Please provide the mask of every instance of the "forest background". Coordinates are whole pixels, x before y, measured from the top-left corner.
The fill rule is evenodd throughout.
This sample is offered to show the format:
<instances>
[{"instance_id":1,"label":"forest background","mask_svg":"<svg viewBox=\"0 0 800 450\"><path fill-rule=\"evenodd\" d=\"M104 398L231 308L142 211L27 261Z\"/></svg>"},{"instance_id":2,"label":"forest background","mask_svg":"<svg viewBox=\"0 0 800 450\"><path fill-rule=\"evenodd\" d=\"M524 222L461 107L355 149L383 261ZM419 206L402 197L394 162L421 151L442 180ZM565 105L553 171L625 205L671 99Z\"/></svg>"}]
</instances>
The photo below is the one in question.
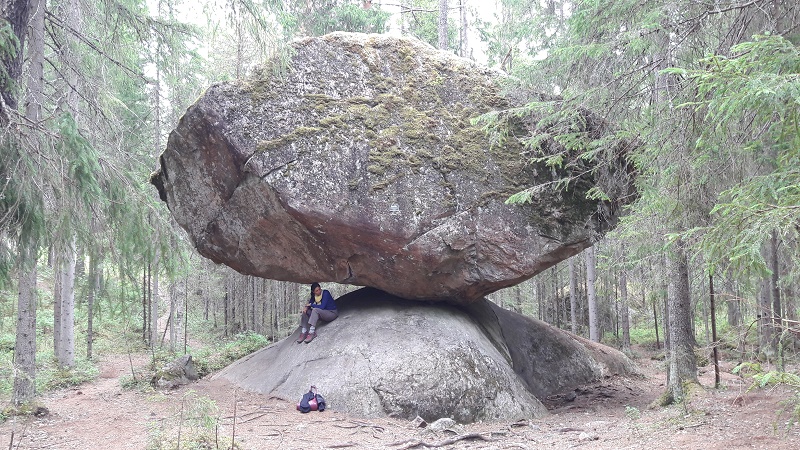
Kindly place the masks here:
<instances>
[{"instance_id":1,"label":"forest background","mask_svg":"<svg viewBox=\"0 0 800 450\"><path fill-rule=\"evenodd\" d=\"M800 333L797 310L800 209L800 12L791 2L750 0L702 1L415 0L290 2L278 0L150 0L4 0L0 32L0 174L0 398L21 407L35 400L37 392L93 378L96 353L149 348L154 359L192 352L205 373L292 331L308 286L244 276L198 256L148 182L170 130L186 108L213 82L240 79L266 58L285 58L291 38L337 31L385 32L414 36L440 48L513 74L507 89L530 89L559 97L479 119L492 134L505 115L534 113L541 118L536 135L522 136L529 150L519 157L564 168L580 157L602 163L615 139L632 139L642 144L630 156L638 175L638 198L632 199L619 226L589 249L522 284L488 296L495 303L631 353L631 343L666 348L667 401L681 400L687 382L696 381L696 361L722 350L754 371L772 370L769 380L800 386L797 375L782 371ZM579 107L593 110L618 127L612 136L599 140L577 130L574 113ZM569 178L553 186L533 186L509 199L510 204L526 201L543 189L569 189ZM564 151L553 155L542 152L543 137L555 139ZM354 287L329 285L337 297ZM217 343L202 350L192 347L202 340Z\"/></svg>"}]
</instances>

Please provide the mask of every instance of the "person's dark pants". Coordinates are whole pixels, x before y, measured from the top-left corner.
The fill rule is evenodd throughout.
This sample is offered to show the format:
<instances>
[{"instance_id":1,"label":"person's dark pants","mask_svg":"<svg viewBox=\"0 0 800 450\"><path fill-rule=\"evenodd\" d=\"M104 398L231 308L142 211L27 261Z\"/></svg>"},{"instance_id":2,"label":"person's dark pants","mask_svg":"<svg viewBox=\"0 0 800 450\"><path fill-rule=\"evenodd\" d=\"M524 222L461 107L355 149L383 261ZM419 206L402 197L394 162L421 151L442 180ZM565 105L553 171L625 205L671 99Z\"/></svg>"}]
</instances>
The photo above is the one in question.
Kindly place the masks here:
<instances>
[{"instance_id":1,"label":"person's dark pants","mask_svg":"<svg viewBox=\"0 0 800 450\"><path fill-rule=\"evenodd\" d=\"M331 322L338 317L338 310L326 310L318 308L311 308L310 313L301 314L301 327L307 329L308 325L316 327L317 323L320 319L327 322Z\"/></svg>"}]
</instances>

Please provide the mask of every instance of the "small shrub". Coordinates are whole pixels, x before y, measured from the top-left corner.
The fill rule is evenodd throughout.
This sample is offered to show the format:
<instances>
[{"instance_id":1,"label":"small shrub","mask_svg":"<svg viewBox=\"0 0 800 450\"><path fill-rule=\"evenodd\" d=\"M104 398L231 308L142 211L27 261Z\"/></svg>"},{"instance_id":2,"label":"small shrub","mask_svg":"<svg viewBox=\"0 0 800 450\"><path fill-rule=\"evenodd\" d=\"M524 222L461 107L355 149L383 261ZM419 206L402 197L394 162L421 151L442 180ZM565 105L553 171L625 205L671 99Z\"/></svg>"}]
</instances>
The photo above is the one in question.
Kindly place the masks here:
<instances>
[{"instance_id":1,"label":"small shrub","mask_svg":"<svg viewBox=\"0 0 800 450\"><path fill-rule=\"evenodd\" d=\"M149 429L150 441L148 445L148 450L168 450L184 448L191 449L213 449L218 448L235 449L240 447L235 445L226 437L220 436L218 430L220 421L218 408L215 402L209 398L200 396L195 392L190 390L183 395L180 403L172 406L163 420L151 422Z\"/></svg>"},{"instance_id":2,"label":"small shrub","mask_svg":"<svg viewBox=\"0 0 800 450\"><path fill-rule=\"evenodd\" d=\"M631 344L636 345L651 346L655 346L656 341L656 337L654 328L649 327L647 328L634 328L630 329L630 336ZM662 341L664 336L659 336Z\"/></svg>"},{"instance_id":3,"label":"small shrub","mask_svg":"<svg viewBox=\"0 0 800 450\"><path fill-rule=\"evenodd\" d=\"M99 373L98 368L90 362L85 360L77 360L74 366L66 368L62 367L54 367L41 371L37 376L37 388L41 390L46 391L76 386L95 379Z\"/></svg>"},{"instance_id":4,"label":"small shrub","mask_svg":"<svg viewBox=\"0 0 800 450\"><path fill-rule=\"evenodd\" d=\"M748 392L755 389L772 388L776 386L783 386L789 388L790 394L786 399L780 401L781 408L776 412L777 418L774 425L777 430L777 421L787 413L789 416L785 424L786 431L800 421L800 375L794 373L783 371L765 371L760 363L754 362L743 362L733 369L732 373L750 377L753 381L748 390Z\"/></svg>"},{"instance_id":5,"label":"small shrub","mask_svg":"<svg viewBox=\"0 0 800 450\"><path fill-rule=\"evenodd\" d=\"M256 351L270 343L267 338L259 334L248 331L235 336L233 340L219 344L206 347L199 351L193 358L198 373L201 377L213 372L221 369L233 362Z\"/></svg>"}]
</instances>

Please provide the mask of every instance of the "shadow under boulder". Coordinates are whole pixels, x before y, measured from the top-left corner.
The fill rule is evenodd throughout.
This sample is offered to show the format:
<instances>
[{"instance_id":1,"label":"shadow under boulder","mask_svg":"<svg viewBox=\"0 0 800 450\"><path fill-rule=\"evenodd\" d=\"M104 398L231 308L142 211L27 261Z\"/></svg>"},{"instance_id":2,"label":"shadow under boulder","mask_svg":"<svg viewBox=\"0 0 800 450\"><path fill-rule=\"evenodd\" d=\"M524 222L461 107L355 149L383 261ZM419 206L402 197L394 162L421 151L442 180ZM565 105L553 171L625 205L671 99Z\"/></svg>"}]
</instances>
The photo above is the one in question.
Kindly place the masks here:
<instances>
[{"instance_id":1,"label":"shadow under boulder","mask_svg":"<svg viewBox=\"0 0 800 450\"><path fill-rule=\"evenodd\" d=\"M481 421L513 421L544 416L547 410L538 399L614 373L625 375L636 372L633 364L620 352L582 339L542 323L502 309L485 299L467 307L405 300L372 288L364 288L336 299L340 314L338 320L318 326L318 337L309 344L296 344L298 329L293 335L233 363L214 376L227 379L243 388L295 402L314 384L325 397L329 408L362 417L395 417L412 419L417 416L429 421L448 416L462 423Z\"/></svg>"}]
</instances>

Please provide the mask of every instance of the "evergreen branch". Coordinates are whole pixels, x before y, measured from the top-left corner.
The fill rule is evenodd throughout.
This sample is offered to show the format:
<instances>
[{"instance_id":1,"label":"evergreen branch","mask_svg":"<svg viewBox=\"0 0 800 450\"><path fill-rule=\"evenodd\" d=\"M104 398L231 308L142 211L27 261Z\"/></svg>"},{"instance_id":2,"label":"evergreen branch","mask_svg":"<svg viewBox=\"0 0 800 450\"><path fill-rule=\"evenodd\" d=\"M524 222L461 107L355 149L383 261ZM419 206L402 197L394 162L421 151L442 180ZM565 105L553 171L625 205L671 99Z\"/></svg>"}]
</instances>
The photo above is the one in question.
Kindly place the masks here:
<instances>
[{"instance_id":1,"label":"evergreen branch","mask_svg":"<svg viewBox=\"0 0 800 450\"><path fill-rule=\"evenodd\" d=\"M57 26L67 30L73 35L96 52L131 75L149 84L149 80L141 73L127 66L110 55L81 33L66 23L49 11L46 11L46 17Z\"/></svg>"},{"instance_id":2,"label":"evergreen branch","mask_svg":"<svg viewBox=\"0 0 800 450\"><path fill-rule=\"evenodd\" d=\"M392 6L401 8L401 13L413 13L417 12L438 13L440 9L426 9L419 7L411 7L406 5L400 4L383 3L379 6ZM460 5L448 7L448 11L453 10L460 10L465 6Z\"/></svg>"},{"instance_id":3,"label":"evergreen branch","mask_svg":"<svg viewBox=\"0 0 800 450\"><path fill-rule=\"evenodd\" d=\"M110 122L104 111L99 107L78 88L70 83L68 77L66 77L62 70L47 57L44 57L45 60L55 73L59 75L61 80L69 87L71 91L75 93L82 99L97 113L106 121ZM81 74L75 68L67 66L68 68L80 76Z\"/></svg>"}]
</instances>

